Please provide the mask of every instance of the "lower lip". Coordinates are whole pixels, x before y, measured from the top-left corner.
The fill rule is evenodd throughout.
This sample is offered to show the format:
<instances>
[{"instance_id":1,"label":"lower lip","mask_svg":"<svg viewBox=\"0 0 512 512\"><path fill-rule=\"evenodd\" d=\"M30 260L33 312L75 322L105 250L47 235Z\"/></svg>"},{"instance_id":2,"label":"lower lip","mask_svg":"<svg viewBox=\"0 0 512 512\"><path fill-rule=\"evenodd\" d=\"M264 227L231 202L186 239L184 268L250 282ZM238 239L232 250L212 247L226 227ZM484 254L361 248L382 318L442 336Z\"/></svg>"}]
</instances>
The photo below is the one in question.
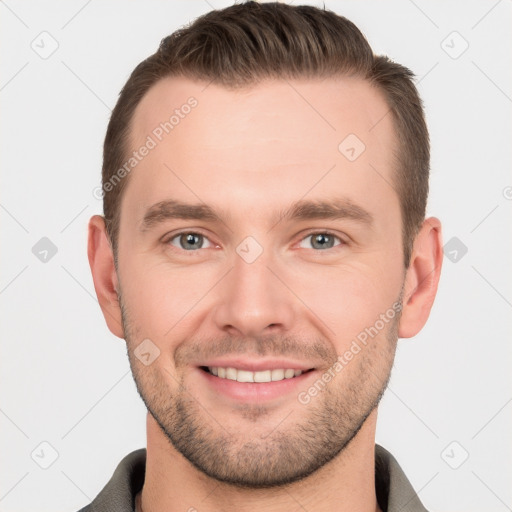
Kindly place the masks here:
<instances>
[{"instance_id":1,"label":"lower lip","mask_svg":"<svg viewBox=\"0 0 512 512\"><path fill-rule=\"evenodd\" d=\"M289 394L294 393L298 395L300 389L305 389L305 381L310 379L317 371L311 370L296 377L264 383L244 383L224 378L220 378L198 368L197 371L215 391L236 400L245 402L250 401L258 401L271 400Z\"/></svg>"}]
</instances>

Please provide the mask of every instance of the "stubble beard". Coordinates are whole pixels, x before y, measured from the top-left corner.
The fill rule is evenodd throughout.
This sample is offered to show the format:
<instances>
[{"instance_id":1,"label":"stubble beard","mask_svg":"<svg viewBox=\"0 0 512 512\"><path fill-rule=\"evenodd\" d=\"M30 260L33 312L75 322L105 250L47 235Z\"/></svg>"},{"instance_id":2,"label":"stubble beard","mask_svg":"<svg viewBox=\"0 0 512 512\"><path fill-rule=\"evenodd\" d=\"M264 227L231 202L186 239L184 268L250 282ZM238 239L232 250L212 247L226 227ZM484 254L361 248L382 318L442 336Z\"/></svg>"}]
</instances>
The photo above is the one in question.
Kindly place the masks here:
<instances>
[{"instance_id":1,"label":"stubble beard","mask_svg":"<svg viewBox=\"0 0 512 512\"><path fill-rule=\"evenodd\" d=\"M265 435L255 434L258 429L228 429L223 424L223 418L212 414L212 409L203 407L184 384L184 375L173 377L176 385L170 390L167 377L161 373L167 371L155 365L143 366L134 355L133 350L138 344L124 305L119 295L124 330L130 364L138 392L148 410L174 448L199 470L213 479L241 488L262 489L294 483L312 474L334 459L349 445L380 401L389 381L396 347L399 319L399 314L386 326L384 333L369 342L351 362L351 380L347 381L345 368L306 405L295 404L282 411L282 422ZM264 404L247 404L238 412L245 421L237 420L238 427L250 422L257 427L258 420L270 413Z\"/></svg>"}]
</instances>

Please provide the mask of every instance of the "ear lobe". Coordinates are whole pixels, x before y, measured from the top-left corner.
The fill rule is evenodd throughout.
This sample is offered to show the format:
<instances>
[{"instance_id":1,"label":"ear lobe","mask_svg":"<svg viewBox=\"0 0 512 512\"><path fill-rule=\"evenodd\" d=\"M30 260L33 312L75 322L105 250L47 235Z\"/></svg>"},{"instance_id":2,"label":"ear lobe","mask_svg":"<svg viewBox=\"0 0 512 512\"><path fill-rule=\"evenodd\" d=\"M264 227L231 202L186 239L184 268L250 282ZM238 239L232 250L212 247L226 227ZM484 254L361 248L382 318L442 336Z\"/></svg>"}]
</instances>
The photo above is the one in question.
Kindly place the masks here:
<instances>
[{"instance_id":1,"label":"ear lobe","mask_svg":"<svg viewBox=\"0 0 512 512\"><path fill-rule=\"evenodd\" d=\"M124 338L124 331L122 325L122 319L120 305L118 299L118 281L114 261L113 254L106 230L105 222L103 217L99 215L95 215L89 220L88 231L88 257L93 279L95 289L97 297L109 330L116 336L120 338Z\"/></svg>"},{"instance_id":2,"label":"ear lobe","mask_svg":"<svg viewBox=\"0 0 512 512\"><path fill-rule=\"evenodd\" d=\"M423 222L422 226L415 239L410 264L406 273L402 312L399 327L398 338L409 338L416 335L424 326L429 316L437 291L443 259L441 224L438 218L430 217Z\"/></svg>"}]
</instances>

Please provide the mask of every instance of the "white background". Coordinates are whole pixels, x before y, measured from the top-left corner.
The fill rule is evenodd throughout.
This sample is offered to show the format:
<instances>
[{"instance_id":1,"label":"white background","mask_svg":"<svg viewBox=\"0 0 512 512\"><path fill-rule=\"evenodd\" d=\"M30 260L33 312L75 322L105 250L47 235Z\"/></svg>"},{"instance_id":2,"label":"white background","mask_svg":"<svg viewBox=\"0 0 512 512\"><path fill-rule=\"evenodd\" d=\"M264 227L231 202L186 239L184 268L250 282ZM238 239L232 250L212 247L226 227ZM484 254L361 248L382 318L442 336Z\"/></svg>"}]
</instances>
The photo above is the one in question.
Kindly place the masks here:
<instances>
[{"instance_id":1,"label":"white background","mask_svg":"<svg viewBox=\"0 0 512 512\"><path fill-rule=\"evenodd\" d=\"M102 204L91 193L100 183L102 144L111 109L123 84L136 64L155 51L162 38L207 11L231 4L219 1L111 1L23 2L8 0L0 2L1 94L1 182L0 211L2 256L0 282L1 341L0 458L0 511L75 511L91 501L108 481L120 459L133 450L145 446L145 409L131 377L124 341L113 336L107 329L95 295L86 253L87 222L91 215L102 212ZM456 236L469 251L455 263L445 257L439 293L426 328L412 340L400 340L392 381L380 408L377 441L394 454L428 509L498 512L512 510L512 390L510 374L512 359L511 328L511 151L512 70L511 1L433 2L413 0L396 2L326 1L325 6L355 21L377 53L384 53L414 70L426 108L432 143L431 192L428 213L442 219L445 243ZM42 237L48 237L59 251L44 264L31 251ZM51 458L51 450L41 442L49 442L59 456L48 469L42 469L30 455L35 450ZM52 37L59 48L45 60L31 48L32 42L50 49ZM470 456L457 470L449 467L461 462L466 451ZM452 57L463 49L466 40L470 47L456 59Z\"/></svg>"}]
</instances>

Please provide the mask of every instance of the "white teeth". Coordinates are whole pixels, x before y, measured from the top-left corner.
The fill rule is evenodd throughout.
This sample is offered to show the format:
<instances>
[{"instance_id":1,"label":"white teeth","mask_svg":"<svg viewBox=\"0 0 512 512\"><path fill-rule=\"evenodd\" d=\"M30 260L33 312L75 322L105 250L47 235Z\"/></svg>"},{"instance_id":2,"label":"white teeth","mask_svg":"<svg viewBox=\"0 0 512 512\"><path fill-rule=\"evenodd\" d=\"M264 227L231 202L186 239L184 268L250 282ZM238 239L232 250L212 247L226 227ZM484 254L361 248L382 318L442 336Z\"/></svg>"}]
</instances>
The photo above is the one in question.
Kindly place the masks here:
<instances>
[{"instance_id":1,"label":"white teeth","mask_svg":"<svg viewBox=\"0 0 512 512\"><path fill-rule=\"evenodd\" d=\"M283 380L284 378L284 374L285 370L281 369L274 369L276 370L272 370L272 381L276 381Z\"/></svg>"},{"instance_id":2,"label":"white teeth","mask_svg":"<svg viewBox=\"0 0 512 512\"><path fill-rule=\"evenodd\" d=\"M224 367L208 367L209 372L214 375L223 378L240 382L254 382L261 383L277 381L288 379L299 376L303 373L301 370L287 369L278 369L258 371L254 372L245 370L238 370L232 367L222 368Z\"/></svg>"},{"instance_id":3,"label":"white teeth","mask_svg":"<svg viewBox=\"0 0 512 512\"><path fill-rule=\"evenodd\" d=\"M271 370L265 370L267 371L262 371L254 372L254 382L270 382L271 380Z\"/></svg>"},{"instance_id":4,"label":"white teeth","mask_svg":"<svg viewBox=\"0 0 512 512\"><path fill-rule=\"evenodd\" d=\"M254 372L241 370L237 370L236 380L239 382L254 382Z\"/></svg>"},{"instance_id":5,"label":"white teeth","mask_svg":"<svg viewBox=\"0 0 512 512\"><path fill-rule=\"evenodd\" d=\"M230 380L237 380L237 371L235 368L229 367L227 368L226 369L226 378Z\"/></svg>"}]
</instances>

